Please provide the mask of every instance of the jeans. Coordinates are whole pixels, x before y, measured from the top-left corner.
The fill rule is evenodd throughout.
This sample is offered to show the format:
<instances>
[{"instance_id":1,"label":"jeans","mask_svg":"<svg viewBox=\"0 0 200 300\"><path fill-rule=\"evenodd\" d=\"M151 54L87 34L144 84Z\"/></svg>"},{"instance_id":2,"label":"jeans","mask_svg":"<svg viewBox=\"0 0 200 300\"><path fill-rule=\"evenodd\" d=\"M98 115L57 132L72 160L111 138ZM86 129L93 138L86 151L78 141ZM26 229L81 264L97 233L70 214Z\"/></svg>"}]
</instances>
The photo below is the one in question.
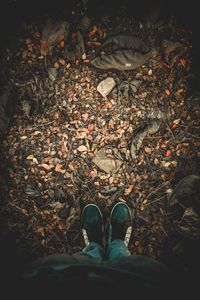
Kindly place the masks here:
<instances>
[{"instance_id":1,"label":"jeans","mask_svg":"<svg viewBox=\"0 0 200 300\"><path fill-rule=\"evenodd\" d=\"M98 261L99 262L104 261L102 260L112 261L120 257L125 256L129 256L131 255L129 251L122 240L118 239L117 239L110 242L105 250L98 244L94 242L92 242L80 252L74 255L80 255L82 254Z\"/></svg>"}]
</instances>

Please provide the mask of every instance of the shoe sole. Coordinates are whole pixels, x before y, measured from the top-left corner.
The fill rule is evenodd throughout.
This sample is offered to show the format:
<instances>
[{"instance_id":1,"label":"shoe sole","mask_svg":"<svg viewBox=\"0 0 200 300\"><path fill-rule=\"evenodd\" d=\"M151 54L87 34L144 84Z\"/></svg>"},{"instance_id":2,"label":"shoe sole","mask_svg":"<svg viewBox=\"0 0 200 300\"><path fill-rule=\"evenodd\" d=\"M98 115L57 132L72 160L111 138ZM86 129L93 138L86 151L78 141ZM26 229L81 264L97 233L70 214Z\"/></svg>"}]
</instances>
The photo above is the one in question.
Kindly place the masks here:
<instances>
[{"instance_id":1,"label":"shoe sole","mask_svg":"<svg viewBox=\"0 0 200 300\"><path fill-rule=\"evenodd\" d=\"M82 232L86 248L88 246L90 242L89 241L87 233L85 229L83 228L82 227ZM103 223L103 216L99 207L95 204L91 203L92 204L87 204L84 208L82 212L81 217L82 219L82 216L85 210L88 206L93 206L97 208L101 216L102 220L102 225ZM102 228L102 232L104 232L103 229L103 225Z\"/></svg>"},{"instance_id":2,"label":"shoe sole","mask_svg":"<svg viewBox=\"0 0 200 300\"><path fill-rule=\"evenodd\" d=\"M125 205L128 209L130 215L131 221L131 227L130 225L127 229L126 235L124 241L124 242L127 248L130 240L130 239L132 231L132 216L131 211L129 207L126 203L122 202L119 202L115 204L111 211L110 216L110 222L111 224L111 220L112 214L114 210L117 206L121 204ZM110 223L110 227L109 229L111 233L112 227L112 226Z\"/></svg>"}]
</instances>

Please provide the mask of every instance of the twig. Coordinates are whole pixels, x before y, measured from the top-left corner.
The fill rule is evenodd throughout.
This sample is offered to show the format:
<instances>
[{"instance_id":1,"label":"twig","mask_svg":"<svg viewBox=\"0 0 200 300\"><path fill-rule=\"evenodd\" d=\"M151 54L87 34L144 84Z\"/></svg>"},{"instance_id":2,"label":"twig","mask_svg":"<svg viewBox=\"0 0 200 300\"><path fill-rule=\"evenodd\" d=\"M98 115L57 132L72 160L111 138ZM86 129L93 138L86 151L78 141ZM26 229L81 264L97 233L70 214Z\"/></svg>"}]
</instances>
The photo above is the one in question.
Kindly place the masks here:
<instances>
[{"instance_id":1,"label":"twig","mask_svg":"<svg viewBox=\"0 0 200 300\"><path fill-rule=\"evenodd\" d=\"M164 187L169 184L169 183L173 180L172 179L168 180L168 181L163 183L160 185L153 191L147 195L147 200L151 195L155 194Z\"/></svg>"},{"instance_id":2,"label":"twig","mask_svg":"<svg viewBox=\"0 0 200 300\"><path fill-rule=\"evenodd\" d=\"M173 133L165 119L163 117L163 120L168 128L173 138L174 140L175 138L175 137Z\"/></svg>"},{"instance_id":3,"label":"twig","mask_svg":"<svg viewBox=\"0 0 200 300\"><path fill-rule=\"evenodd\" d=\"M41 127L49 125L50 125L55 121L51 121L46 123L40 124L35 124L32 126L37 127Z\"/></svg>"},{"instance_id":4,"label":"twig","mask_svg":"<svg viewBox=\"0 0 200 300\"><path fill-rule=\"evenodd\" d=\"M144 205L144 206L148 206L160 201L161 200L167 196L165 195L159 198L149 202L145 204Z\"/></svg>"}]
</instances>

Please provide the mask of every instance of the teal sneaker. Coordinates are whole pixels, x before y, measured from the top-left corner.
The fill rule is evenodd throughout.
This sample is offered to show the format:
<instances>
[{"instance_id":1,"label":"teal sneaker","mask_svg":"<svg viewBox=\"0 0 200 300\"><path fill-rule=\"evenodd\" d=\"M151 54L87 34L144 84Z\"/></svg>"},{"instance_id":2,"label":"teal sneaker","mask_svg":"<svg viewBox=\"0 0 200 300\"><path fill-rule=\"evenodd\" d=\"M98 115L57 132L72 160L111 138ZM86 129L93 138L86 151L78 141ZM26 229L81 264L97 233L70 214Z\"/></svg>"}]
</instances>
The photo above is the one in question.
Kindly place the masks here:
<instances>
[{"instance_id":1,"label":"teal sneaker","mask_svg":"<svg viewBox=\"0 0 200 300\"><path fill-rule=\"evenodd\" d=\"M110 218L109 237L109 242L110 242L117 239L123 240L126 246L127 247L129 243L131 235L132 229L132 219L131 212L127 204L126 204L122 202L118 202L113 208L111 212Z\"/></svg>"},{"instance_id":2,"label":"teal sneaker","mask_svg":"<svg viewBox=\"0 0 200 300\"><path fill-rule=\"evenodd\" d=\"M103 239L103 217L101 212L99 208L96 204L89 204L84 207L84 208L81 215L81 221L83 237L85 242L85 246L88 246L90 242L95 242L101 246L103 247L104 244Z\"/></svg>"}]
</instances>

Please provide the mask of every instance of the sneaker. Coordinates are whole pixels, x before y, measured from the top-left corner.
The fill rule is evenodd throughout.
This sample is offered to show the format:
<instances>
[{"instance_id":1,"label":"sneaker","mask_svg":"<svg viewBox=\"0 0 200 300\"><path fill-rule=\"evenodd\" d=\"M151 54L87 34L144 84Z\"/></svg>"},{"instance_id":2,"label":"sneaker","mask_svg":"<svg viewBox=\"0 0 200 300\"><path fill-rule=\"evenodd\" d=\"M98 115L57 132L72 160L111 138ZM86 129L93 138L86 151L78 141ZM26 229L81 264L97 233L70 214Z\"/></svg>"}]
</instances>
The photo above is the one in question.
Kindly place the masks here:
<instances>
[{"instance_id":1,"label":"sneaker","mask_svg":"<svg viewBox=\"0 0 200 300\"><path fill-rule=\"evenodd\" d=\"M81 215L81 221L83 237L85 242L85 246L88 246L90 242L95 242L103 247L103 219L102 214L100 210L97 205L93 204L89 204L84 207L84 208Z\"/></svg>"},{"instance_id":2,"label":"sneaker","mask_svg":"<svg viewBox=\"0 0 200 300\"><path fill-rule=\"evenodd\" d=\"M125 245L128 246L130 240L132 229L132 221L131 212L127 204L120 202L118 202L113 208L111 212L110 219L109 238L110 242L113 240L119 239L124 241Z\"/></svg>"}]
</instances>

